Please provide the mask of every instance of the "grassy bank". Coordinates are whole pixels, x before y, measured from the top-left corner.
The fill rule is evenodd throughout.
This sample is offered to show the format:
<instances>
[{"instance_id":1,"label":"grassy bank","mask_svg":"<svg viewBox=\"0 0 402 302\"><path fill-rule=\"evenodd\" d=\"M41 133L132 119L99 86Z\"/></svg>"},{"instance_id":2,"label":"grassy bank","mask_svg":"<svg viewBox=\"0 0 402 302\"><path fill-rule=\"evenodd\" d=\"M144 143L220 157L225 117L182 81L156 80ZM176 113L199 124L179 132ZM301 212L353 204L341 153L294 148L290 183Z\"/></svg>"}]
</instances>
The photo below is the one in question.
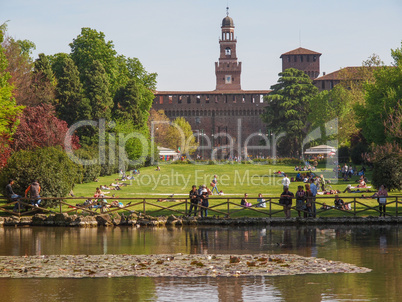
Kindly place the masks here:
<instances>
[{"instance_id":1,"label":"grassy bank","mask_svg":"<svg viewBox=\"0 0 402 302\"><path fill-rule=\"evenodd\" d=\"M153 198L149 202L166 207L174 206L174 209L182 211L186 209L185 204L175 206L186 198L193 184L198 186L204 184L208 187L215 173L218 177L218 188L224 192L224 196L219 196L219 199L210 199L210 207L229 200L234 203L240 204L240 198L247 192L249 196L247 200L255 205L258 194L262 193L265 198L273 198L272 201L277 202L282 190L281 177L274 173L279 170L287 173L289 178L295 177L297 173L293 166L283 165L242 164L210 165L166 164L161 166L161 171L156 171L155 167L148 167L141 169L141 175L136 175L134 180L127 181L120 191L110 191L109 196L115 195L113 200L121 200L125 205L128 201L121 198ZM98 182L77 185L74 190L75 196L91 197L95 193L95 189L101 185L109 185L115 182L120 175L116 174L109 177L100 178ZM358 176L354 176L348 181L333 179L333 173L328 169L319 166L315 174L324 174L325 178L331 180L332 189L343 191L349 183L352 187L357 185ZM374 193L375 189L371 187L372 192L364 193L340 193L341 198L346 202L358 201L374 208L378 205L376 199L363 199L361 195L370 196ZM267 216L269 209L262 209L263 213L256 212L249 209L237 211L242 208L230 205L231 216L236 217L242 216L259 217ZM148 204L146 208L147 214L166 215L173 213L167 210L156 211L160 208ZM350 211L344 212L332 210L320 215L325 217L342 216L352 216ZM222 216L222 212L227 212L227 204L214 208L220 212L209 211L209 215L218 215ZM325 199L318 200L329 205L333 205L334 195L324 195ZM375 210L369 210L358 214L358 216L379 216ZM299 182L292 182L289 189L295 194L298 185L305 185ZM395 202L387 207L387 212L395 214ZM271 204L271 211L278 211L282 209L279 205ZM130 210L143 211L143 204L130 208ZM390 192L390 195L399 196L401 201L402 192ZM357 204L356 211L364 210L364 206ZM370 170L366 175L370 182L371 176ZM272 216L282 217L284 213L278 213ZM293 211L292 216L296 216L297 212Z\"/></svg>"}]
</instances>

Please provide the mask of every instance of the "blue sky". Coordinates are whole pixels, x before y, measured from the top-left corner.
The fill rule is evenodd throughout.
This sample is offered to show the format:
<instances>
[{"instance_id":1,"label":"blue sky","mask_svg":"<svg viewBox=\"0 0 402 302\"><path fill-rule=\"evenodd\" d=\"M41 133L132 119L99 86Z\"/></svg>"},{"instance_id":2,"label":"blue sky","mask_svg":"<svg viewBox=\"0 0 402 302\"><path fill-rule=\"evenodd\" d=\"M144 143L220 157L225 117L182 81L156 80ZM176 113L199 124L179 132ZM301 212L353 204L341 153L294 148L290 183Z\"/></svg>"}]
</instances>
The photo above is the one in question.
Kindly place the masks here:
<instances>
[{"instance_id":1,"label":"blue sky","mask_svg":"<svg viewBox=\"0 0 402 302\"><path fill-rule=\"evenodd\" d=\"M69 43L79 35L82 27L89 27L105 33L107 40L113 41L117 52L128 57L138 57L148 71L158 73L158 90L215 90L214 62L218 60L221 21L226 15L226 5L230 5L230 16L234 19L238 58L242 63L242 89L268 89L276 82L281 71L281 54L301 46L321 53L321 71L328 73L347 66L358 66L372 54L378 54L387 65L391 63L390 49L400 48L402 39L402 0L339 0L335 1L321 0L283 0L279 1L265 0L201 0L112 0L16 0L10 1L0 0L0 23L10 20L8 24L9 34L17 39L28 39L36 44L35 59L39 53L52 54L70 51Z\"/></svg>"}]
</instances>

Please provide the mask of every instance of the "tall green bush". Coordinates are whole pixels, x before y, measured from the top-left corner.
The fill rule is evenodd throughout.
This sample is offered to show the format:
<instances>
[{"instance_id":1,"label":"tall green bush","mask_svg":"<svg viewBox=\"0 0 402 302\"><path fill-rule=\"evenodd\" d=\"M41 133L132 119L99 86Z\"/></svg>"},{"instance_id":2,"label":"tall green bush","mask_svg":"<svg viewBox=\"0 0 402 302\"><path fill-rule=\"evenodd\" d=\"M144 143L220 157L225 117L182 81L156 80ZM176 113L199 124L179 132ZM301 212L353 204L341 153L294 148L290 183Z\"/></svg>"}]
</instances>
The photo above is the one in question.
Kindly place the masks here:
<instances>
[{"instance_id":1,"label":"tall green bush","mask_svg":"<svg viewBox=\"0 0 402 302\"><path fill-rule=\"evenodd\" d=\"M9 159L6 165L0 173L0 185L4 195L6 185L9 179L14 179L15 181L13 188L16 193L23 196L26 189L34 179L38 181L41 187L40 195L43 197L63 197L67 195L73 187L79 175L78 166L72 162L61 148L51 147L46 148L36 149L32 151L27 151L23 150L15 152ZM43 202L41 206L51 206L51 203Z\"/></svg>"},{"instance_id":2,"label":"tall green bush","mask_svg":"<svg viewBox=\"0 0 402 302\"><path fill-rule=\"evenodd\" d=\"M387 187L388 191L393 190L402 190L402 158L397 154L390 154L381 159L374 163L373 175L372 184L378 189L381 185L385 185Z\"/></svg>"}]
</instances>

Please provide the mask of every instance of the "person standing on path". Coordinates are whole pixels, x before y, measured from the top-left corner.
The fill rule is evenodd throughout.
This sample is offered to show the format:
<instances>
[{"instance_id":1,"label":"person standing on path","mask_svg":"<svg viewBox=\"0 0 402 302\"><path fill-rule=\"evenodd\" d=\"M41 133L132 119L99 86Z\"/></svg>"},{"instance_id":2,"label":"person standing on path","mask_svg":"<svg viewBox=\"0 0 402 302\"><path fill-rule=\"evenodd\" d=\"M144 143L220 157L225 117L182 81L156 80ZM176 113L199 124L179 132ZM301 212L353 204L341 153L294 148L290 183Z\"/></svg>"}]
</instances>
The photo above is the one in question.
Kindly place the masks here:
<instances>
[{"instance_id":1,"label":"person standing on path","mask_svg":"<svg viewBox=\"0 0 402 302\"><path fill-rule=\"evenodd\" d=\"M281 195L280 200L280 204L284 206L283 207L286 219L290 219L291 217L291 213L292 199L294 196L294 194L288 190L288 187L285 187L284 190Z\"/></svg>"},{"instance_id":2,"label":"person standing on path","mask_svg":"<svg viewBox=\"0 0 402 302\"><path fill-rule=\"evenodd\" d=\"M217 187L217 175L214 175L214 177L211 183L212 189L211 191L212 195L215 189L216 191L216 193L219 194L219 191Z\"/></svg>"},{"instance_id":3,"label":"person standing on path","mask_svg":"<svg viewBox=\"0 0 402 302\"><path fill-rule=\"evenodd\" d=\"M312 202L311 207L312 217L315 218L316 216L316 206L315 202L317 193L317 187L315 183L314 182L314 178L310 179L310 189L312 196Z\"/></svg>"},{"instance_id":4,"label":"person standing on path","mask_svg":"<svg viewBox=\"0 0 402 302\"><path fill-rule=\"evenodd\" d=\"M386 197L388 197L388 193L385 185L381 185L378 192L375 195L378 199L380 215L378 216L381 217L381 216L385 217L386 209L386 205L387 201Z\"/></svg>"},{"instance_id":5,"label":"person standing on path","mask_svg":"<svg viewBox=\"0 0 402 302\"><path fill-rule=\"evenodd\" d=\"M285 190L285 187L289 188L290 184L290 180L287 176L287 174L284 174L284 178L282 180L283 190Z\"/></svg>"},{"instance_id":6,"label":"person standing on path","mask_svg":"<svg viewBox=\"0 0 402 302\"><path fill-rule=\"evenodd\" d=\"M197 208L199 200L198 195L198 191L195 184L194 186L193 184L192 189L189 193L190 203L189 215L190 217L193 209L194 207L194 216L198 215L197 214Z\"/></svg>"}]
</instances>

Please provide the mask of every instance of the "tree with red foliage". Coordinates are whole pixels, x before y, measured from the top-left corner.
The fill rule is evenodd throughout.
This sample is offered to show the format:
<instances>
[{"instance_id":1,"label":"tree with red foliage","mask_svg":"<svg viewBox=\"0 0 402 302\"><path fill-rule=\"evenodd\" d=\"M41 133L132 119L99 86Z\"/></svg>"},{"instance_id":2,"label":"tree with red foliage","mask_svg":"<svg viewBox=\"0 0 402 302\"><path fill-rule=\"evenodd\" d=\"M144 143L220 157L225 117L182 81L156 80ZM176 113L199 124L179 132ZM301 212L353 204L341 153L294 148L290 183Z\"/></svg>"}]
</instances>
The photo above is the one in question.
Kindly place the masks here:
<instances>
[{"instance_id":1,"label":"tree with red foliage","mask_svg":"<svg viewBox=\"0 0 402 302\"><path fill-rule=\"evenodd\" d=\"M37 148L56 146L60 146L64 148L64 142L65 136L68 130L68 126L66 122L59 119L55 116L55 107L49 104L44 104L34 107L26 107L20 119L20 124L13 138L13 151L24 150L31 150ZM79 149L79 137L75 136L72 139L72 143L73 149Z\"/></svg>"}]
</instances>

